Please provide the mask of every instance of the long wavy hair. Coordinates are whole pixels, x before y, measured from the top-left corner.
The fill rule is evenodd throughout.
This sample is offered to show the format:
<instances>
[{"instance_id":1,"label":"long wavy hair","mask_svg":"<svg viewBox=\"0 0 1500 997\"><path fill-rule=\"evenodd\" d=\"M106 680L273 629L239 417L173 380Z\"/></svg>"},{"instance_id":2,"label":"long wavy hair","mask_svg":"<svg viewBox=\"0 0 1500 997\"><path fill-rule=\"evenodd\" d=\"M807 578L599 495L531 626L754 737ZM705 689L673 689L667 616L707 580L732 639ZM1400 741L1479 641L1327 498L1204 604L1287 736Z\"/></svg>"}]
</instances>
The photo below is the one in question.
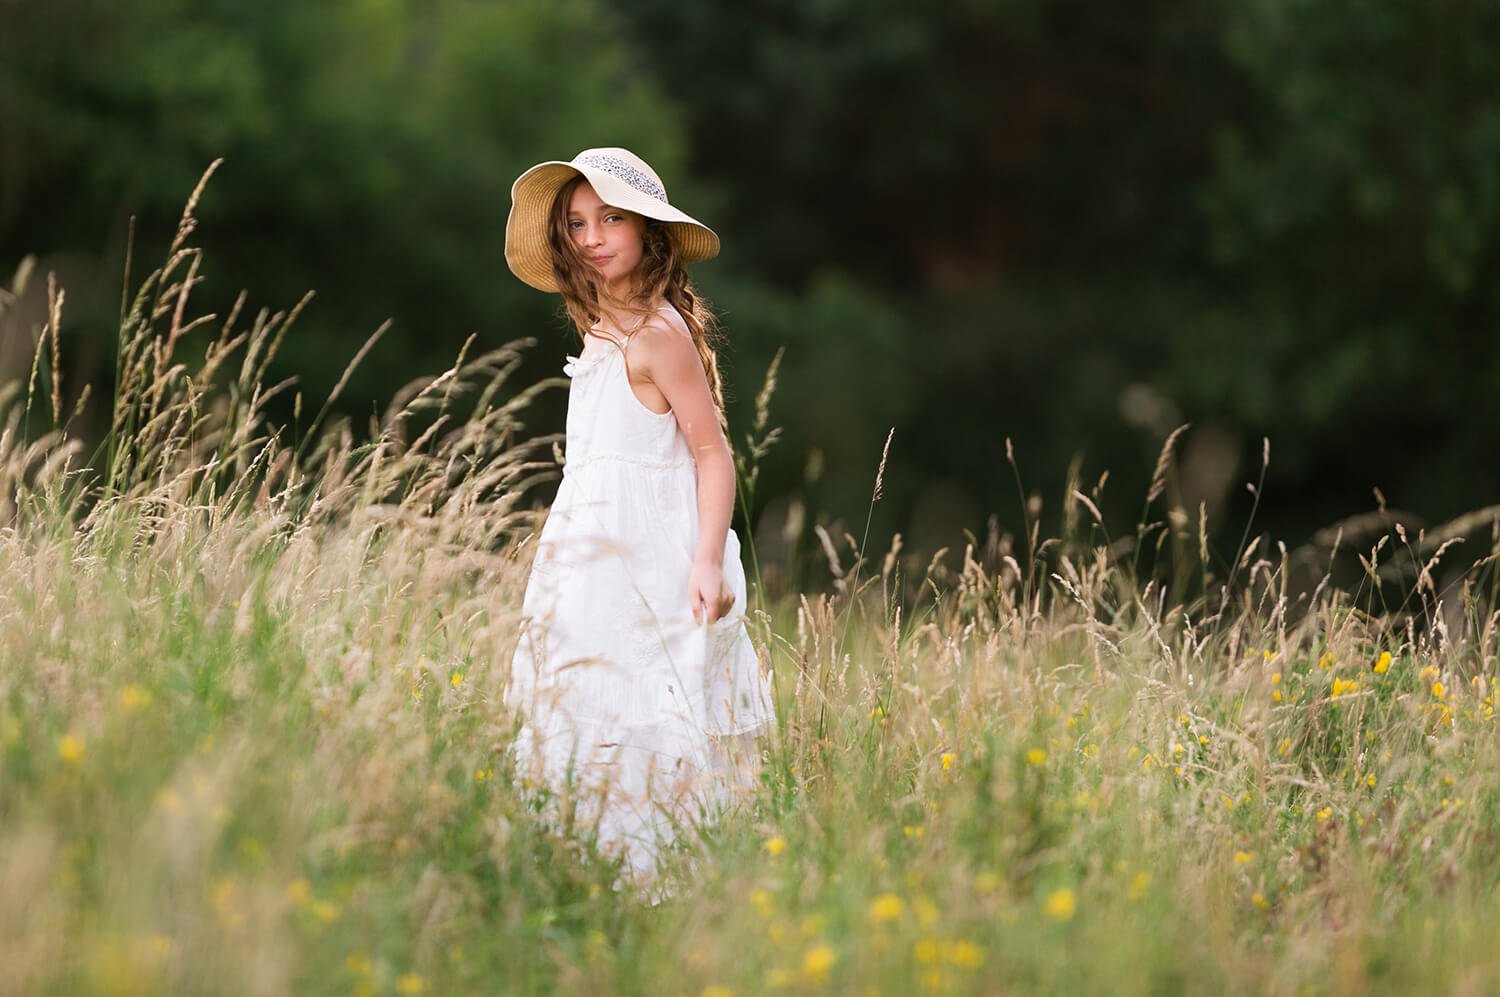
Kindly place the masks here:
<instances>
[{"instance_id":1,"label":"long wavy hair","mask_svg":"<svg viewBox=\"0 0 1500 997\"><path fill-rule=\"evenodd\" d=\"M601 302L610 306L612 311L639 316L651 315L663 300L674 306L688 326L703 366L722 427L726 422L722 384L714 347L721 338L716 319L706 301L694 289L667 228L658 220L647 218L643 236L643 252L633 292L623 301L612 292L595 266L577 249L567 228L568 210L573 192L585 179L580 175L561 188L552 206L549 227L549 243L554 277L568 315L581 339L602 316Z\"/></svg>"}]
</instances>

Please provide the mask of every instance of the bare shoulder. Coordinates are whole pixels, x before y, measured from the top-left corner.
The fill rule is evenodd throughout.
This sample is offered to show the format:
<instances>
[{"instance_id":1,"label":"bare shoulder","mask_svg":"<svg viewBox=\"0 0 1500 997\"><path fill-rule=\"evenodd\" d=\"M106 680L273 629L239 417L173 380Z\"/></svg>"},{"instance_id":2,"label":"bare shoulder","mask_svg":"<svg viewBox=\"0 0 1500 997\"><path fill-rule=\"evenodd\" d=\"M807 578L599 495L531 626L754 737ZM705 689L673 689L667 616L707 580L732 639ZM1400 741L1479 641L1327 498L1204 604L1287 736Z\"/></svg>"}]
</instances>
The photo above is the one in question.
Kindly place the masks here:
<instances>
[{"instance_id":1,"label":"bare shoulder","mask_svg":"<svg viewBox=\"0 0 1500 997\"><path fill-rule=\"evenodd\" d=\"M669 306L651 315L631 337L630 351L637 366L649 372L660 367L670 368L683 363L699 364L697 348L688 326L676 309Z\"/></svg>"}]
</instances>

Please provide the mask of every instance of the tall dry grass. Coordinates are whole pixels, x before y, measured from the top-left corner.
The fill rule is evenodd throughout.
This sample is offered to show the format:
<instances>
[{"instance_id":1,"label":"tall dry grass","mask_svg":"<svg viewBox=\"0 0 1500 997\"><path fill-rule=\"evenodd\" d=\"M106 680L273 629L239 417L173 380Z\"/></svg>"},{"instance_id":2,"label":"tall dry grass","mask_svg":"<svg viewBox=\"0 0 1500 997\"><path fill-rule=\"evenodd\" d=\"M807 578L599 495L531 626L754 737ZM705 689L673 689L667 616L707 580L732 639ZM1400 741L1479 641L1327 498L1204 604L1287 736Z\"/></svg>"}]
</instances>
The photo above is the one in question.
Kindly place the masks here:
<instances>
[{"instance_id":1,"label":"tall dry grass","mask_svg":"<svg viewBox=\"0 0 1500 997\"><path fill-rule=\"evenodd\" d=\"M613 862L593 849L588 828L543 820L504 761L514 722L500 704L528 556L527 484L550 470L549 441L525 435L526 390L509 383L521 345L465 350L447 372L412 384L366 432L318 413L296 434L268 420L268 365L297 312L195 316L190 297L202 274L190 204L166 262L126 304L108 430L98 445L79 442L60 374L61 291L39 338L32 380L6 395L0 451L0 759L0 986L12 992L848 992L1494 990L1500 980L1494 937L1500 864L1493 511L1453 527L1491 546L1442 581L1444 531L1372 541L1354 587L1302 582L1297 556L1247 540L1226 563L1215 563L1202 522L1173 506L1170 446L1133 537L1103 534L1099 491L1071 488L1061 537L990 538L912 578L898 550L869 556L853 538L822 535L833 586L757 610L751 623L775 674L779 717L754 799L668 860L673 899L655 906L617 887ZM746 452L774 443L766 392Z\"/></svg>"}]
</instances>

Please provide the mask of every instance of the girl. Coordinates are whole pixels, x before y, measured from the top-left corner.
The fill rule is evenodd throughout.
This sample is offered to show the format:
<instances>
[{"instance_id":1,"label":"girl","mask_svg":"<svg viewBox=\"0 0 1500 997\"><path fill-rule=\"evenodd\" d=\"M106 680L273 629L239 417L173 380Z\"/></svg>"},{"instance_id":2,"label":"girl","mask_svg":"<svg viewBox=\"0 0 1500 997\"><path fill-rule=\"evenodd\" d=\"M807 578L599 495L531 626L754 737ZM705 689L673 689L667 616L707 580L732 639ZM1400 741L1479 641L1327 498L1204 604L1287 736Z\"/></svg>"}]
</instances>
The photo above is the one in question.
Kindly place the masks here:
<instances>
[{"instance_id":1,"label":"girl","mask_svg":"<svg viewBox=\"0 0 1500 997\"><path fill-rule=\"evenodd\" d=\"M743 624L746 586L737 537L729 527L735 484L716 360L708 339L713 319L686 279L685 265L717 255L720 240L709 228L669 204L662 182L646 163L623 148L599 148L530 168L514 183L504 251L511 270L533 288L560 293L583 345L563 368L570 381L563 480L540 536L524 599L522 637L515 653L505 700L524 720L516 742L517 760L561 796L579 790L582 819L598 823L600 845L620 853L632 878L651 880L660 850L679 824L701 819L724 802L738 782L753 775L753 740L774 722L770 692Z\"/></svg>"}]
</instances>

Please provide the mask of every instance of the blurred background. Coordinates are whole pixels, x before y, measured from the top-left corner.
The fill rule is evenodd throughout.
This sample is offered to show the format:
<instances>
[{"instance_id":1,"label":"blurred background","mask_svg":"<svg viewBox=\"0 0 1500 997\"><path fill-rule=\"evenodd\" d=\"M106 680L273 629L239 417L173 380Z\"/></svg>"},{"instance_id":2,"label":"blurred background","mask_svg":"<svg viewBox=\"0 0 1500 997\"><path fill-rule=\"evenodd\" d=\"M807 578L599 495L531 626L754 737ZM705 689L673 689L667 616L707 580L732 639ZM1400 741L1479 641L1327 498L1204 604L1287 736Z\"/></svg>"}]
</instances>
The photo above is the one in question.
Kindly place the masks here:
<instances>
[{"instance_id":1,"label":"blurred background","mask_svg":"<svg viewBox=\"0 0 1500 997\"><path fill-rule=\"evenodd\" d=\"M108 398L130 218L137 218L132 286L159 262L187 195L211 160L225 158L199 209L207 266L198 304L223 311L246 288L251 308L287 309L315 289L274 371L319 402L382 320L395 324L352 381L342 405L358 426L413 375L445 369L471 332L486 346L529 335L540 340L515 387L555 375L574 344L556 305L509 274L501 254L511 181L527 166L599 145L626 145L655 165L676 202L720 232L724 253L694 274L723 317L734 442L741 446L771 357L785 349L770 421L785 433L766 458L748 517L767 562L807 563L813 523L861 535L886 433L895 428L870 545L901 531L916 556L993 530L1022 533L1022 494L1038 496L1043 536L1060 530L1068 481L1092 491L1115 532L1137 522L1163 439L1184 422L1171 498L1233 555L1268 438L1272 457L1255 525L1293 542L1384 500L1431 524L1500 499L1500 85L1500 2L1321 0L955 0L746 0L732 4L655 0L259 0L0 0L0 285L32 254L67 287L68 393L94 381ZM0 330L0 381L26 376L46 295L42 279ZM530 429L559 432L565 398L553 390L535 410ZM1005 458L1012 440L1023 487Z\"/></svg>"}]
</instances>

